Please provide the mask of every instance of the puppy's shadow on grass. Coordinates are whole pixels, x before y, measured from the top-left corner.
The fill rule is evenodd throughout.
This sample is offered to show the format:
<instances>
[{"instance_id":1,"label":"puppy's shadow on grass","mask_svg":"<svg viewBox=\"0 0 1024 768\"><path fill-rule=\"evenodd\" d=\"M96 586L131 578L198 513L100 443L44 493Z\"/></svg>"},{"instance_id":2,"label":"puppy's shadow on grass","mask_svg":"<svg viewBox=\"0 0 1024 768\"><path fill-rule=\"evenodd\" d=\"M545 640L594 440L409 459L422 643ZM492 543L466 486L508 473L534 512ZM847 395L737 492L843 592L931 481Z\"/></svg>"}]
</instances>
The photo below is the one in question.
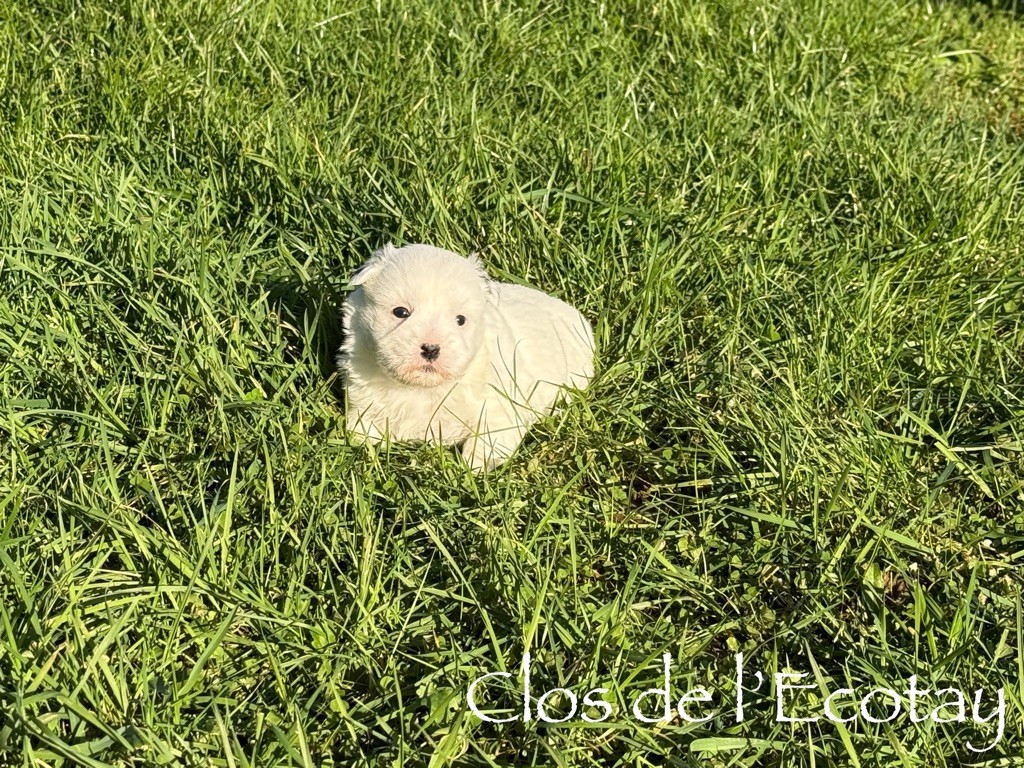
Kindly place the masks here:
<instances>
[{"instance_id":1,"label":"puppy's shadow on grass","mask_svg":"<svg viewBox=\"0 0 1024 768\"><path fill-rule=\"evenodd\" d=\"M325 276L318 275L309 280L283 279L262 285L269 305L283 326L288 343L282 353L284 361L292 365L315 363L318 371L325 381L331 380L331 390L340 404L344 401L344 388L340 377L334 376L337 372L336 358L343 340L342 307L347 291L345 282L328 280Z\"/></svg>"}]
</instances>

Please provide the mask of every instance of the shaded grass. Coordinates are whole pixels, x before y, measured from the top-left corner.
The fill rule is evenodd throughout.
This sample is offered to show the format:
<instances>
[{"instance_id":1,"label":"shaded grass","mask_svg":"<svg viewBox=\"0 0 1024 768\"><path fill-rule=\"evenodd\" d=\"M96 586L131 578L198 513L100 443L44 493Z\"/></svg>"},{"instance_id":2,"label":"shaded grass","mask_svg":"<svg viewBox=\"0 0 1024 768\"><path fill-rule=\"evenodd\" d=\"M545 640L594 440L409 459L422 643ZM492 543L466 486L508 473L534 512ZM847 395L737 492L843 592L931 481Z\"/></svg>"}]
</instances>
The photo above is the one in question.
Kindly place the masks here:
<instances>
[{"instance_id":1,"label":"shaded grass","mask_svg":"<svg viewBox=\"0 0 1024 768\"><path fill-rule=\"evenodd\" d=\"M1024 717L1022 391L1024 281L1021 130L1024 36L1019 17L978 5L788 2L769 4L475 4L12 2L0 10L0 450L0 752L11 765L958 765L997 756L1019 763ZM348 272L387 239L479 250L495 276L529 282L570 300L595 322L602 370L590 393L535 429L517 458L495 475L471 478L448 450L404 445L372 453L348 445L331 366ZM964 743L988 743L974 724L779 724L771 695L750 694L745 722L730 717L734 657L742 650L750 669L812 671L823 688L899 686L914 673L929 687L1006 688L1007 734L994 751L976 758ZM485 671L516 670L525 651L534 657L534 689L607 687L618 714L602 725L481 724L465 707L466 685ZM672 653L675 689L704 685L724 696L723 715L707 724L638 725L627 713L637 693L659 683L661 653ZM518 677L496 705L514 708Z\"/></svg>"}]
</instances>

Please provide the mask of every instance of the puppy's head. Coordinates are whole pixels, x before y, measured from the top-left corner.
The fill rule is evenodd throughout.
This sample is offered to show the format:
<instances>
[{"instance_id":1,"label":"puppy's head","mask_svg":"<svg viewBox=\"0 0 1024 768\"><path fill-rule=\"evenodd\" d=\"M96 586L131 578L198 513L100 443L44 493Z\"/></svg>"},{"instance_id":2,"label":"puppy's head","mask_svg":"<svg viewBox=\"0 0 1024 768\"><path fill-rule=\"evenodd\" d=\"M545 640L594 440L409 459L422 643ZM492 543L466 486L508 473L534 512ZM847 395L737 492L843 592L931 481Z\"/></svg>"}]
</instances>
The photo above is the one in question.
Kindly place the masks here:
<instances>
[{"instance_id":1,"label":"puppy's head","mask_svg":"<svg viewBox=\"0 0 1024 768\"><path fill-rule=\"evenodd\" d=\"M400 248L385 246L357 271L351 282L356 288L347 301L346 324L352 338L353 350L360 346L372 352L382 370L393 378L405 384L430 387L452 382L462 377L479 350L483 340L485 315L489 294L489 281L478 260L426 245L411 245Z\"/></svg>"}]
</instances>

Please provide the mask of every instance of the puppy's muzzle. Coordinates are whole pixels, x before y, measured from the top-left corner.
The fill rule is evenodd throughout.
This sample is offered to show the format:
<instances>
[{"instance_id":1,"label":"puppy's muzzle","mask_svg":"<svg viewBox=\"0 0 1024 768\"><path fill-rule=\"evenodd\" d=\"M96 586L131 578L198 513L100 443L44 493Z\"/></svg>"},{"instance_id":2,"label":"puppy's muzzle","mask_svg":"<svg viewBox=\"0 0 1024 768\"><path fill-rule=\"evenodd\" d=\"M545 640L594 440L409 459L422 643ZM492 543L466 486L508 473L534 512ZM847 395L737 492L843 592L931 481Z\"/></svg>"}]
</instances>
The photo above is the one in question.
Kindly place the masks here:
<instances>
[{"instance_id":1,"label":"puppy's muzzle","mask_svg":"<svg viewBox=\"0 0 1024 768\"><path fill-rule=\"evenodd\" d=\"M436 344L421 344L421 356L428 361L434 361L439 357L440 351L440 346Z\"/></svg>"}]
</instances>

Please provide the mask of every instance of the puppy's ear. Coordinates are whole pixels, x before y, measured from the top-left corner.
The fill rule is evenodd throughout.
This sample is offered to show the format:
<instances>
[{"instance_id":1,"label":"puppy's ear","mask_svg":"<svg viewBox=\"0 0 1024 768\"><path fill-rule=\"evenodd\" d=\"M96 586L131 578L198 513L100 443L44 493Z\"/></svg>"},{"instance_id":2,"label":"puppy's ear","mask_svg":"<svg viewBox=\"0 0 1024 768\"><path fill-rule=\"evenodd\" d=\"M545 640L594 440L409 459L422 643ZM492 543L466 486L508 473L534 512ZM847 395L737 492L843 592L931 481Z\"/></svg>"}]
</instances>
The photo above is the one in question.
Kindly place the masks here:
<instances>
[{"instance_id":1,"label":"puppy's ear","mask_svg":"<svg viewBox=\"0 0 1024 768\"><path fill-rule=\"evenodd\" d=\"M468 254L467 259L476 267L482 272L486 274L486 270L485 266L480 257L478 251L473 251Z\"/></svg>"},{"instance_id":2,"label":"puppy's ear","mask_svg":"<svg viewBox=\"0 0 1024 768\"><path fill-rule=\"evenodd\" d=\"M385 261L394 250L393 245L389 243L385 245L379 250L374 253L369 260L359 267L349 280L351 286L357 287L365 284L380 271Z\"/></svg>"},{"instance_id":3,"label":"puppy's ear","mask_svg":"<svg viewBox=\"0 0 1024 768\"><path fill-rule=\"evenodd\" d=\"M381 262L372 259L364 264L350 277L350 286L357 287L363 285L381 269Z\"/></svg>"},{"instance_id":4,"label":"puppy's ear","mask_svg":"<svg viewBox=\"0 0 1024 768\"><path fill-rule=\"evenodd\" d=\"M473 266L477 268L483 278L484 288L488 299L493 299L496 295L493 279L489 276L483 263L479 256L479 252L473 251L468 254L467 258Z\"/></svg>"}]
</instances>

